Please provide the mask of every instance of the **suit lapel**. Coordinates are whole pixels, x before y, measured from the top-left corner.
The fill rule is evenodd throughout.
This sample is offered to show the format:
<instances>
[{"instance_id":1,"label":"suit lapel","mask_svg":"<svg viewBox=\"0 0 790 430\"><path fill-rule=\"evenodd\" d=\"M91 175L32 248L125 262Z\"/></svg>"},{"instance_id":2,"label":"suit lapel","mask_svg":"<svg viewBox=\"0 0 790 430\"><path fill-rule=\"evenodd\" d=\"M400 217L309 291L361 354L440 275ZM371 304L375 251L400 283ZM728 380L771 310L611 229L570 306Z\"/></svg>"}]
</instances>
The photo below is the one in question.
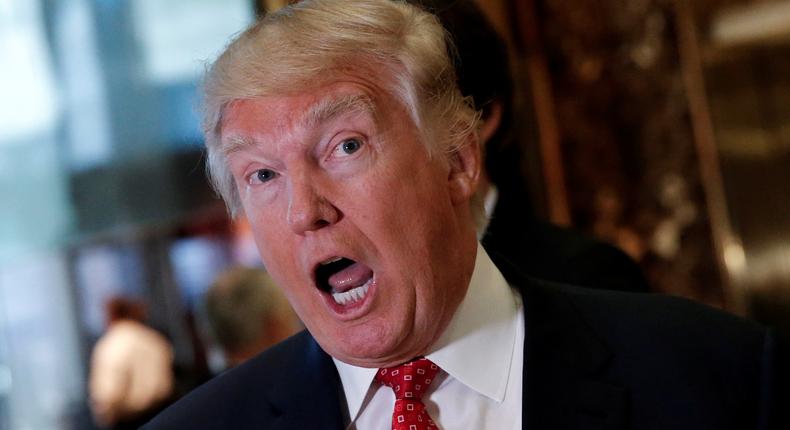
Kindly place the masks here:
<instances>
[{"instance_id":1,"label":"suit lapel","mask_svg":"<svg viewBox=\"0 0 790 430\"><path fill-rule=\"evenodd\" d=\"M519 283L524 301L526 331L524 349L523 416L524 428L532 430L543 429L601 429L614 430L627 428L627 392L625 388L602 381L600 375L612 357L610 352L594 332L584 321L570 300L558 292L559 286L543 285L534 280L527 280Z\"/></svg>"},{"instance_id":2,"label":"suit lapel","mask_svg":"<svg viewBox=\"0 0 790 430\"><path fill-rule=\"evenodd\" d=\"M345 408L345 402L339 376L332 360L319 346L312 337L308 335L307 344L301 355L290 357L295 360L280 368L289 369L288 381L292 381L287 389L269 393L267 397L275 412L278 416L271 429L311 429L316 428L331 430L336 429L341 430L345 428L345 419L342 412Z\"/></svg>"},{"instance_id":3,"label":"suit lapel","mask_svg":"<svg viewBox=\"0 0 790 430\"><path fill-rule=\"evenodd\" d=\"M543 284L536 280L524 277L514 278L515 271L511 271L508 281L520 287L524 305L525 325L523 397L523 428L531 430L551 429L556 430L621 430L627 428L627 389L601 380L601 375L612 357L610 352L592 329L585 322L571 301L558 291L561 287ZM343 430L348 420L344 415L345 401L339 376L332 360L318 345L312 337L307 336L298 354L289 354L289 365L277 367L289 369L289 375L280 375L288 381L287 389L274 392L270 390L266 396L277 418L270 429L314 428Z\"/></svg>"}]
</instances>

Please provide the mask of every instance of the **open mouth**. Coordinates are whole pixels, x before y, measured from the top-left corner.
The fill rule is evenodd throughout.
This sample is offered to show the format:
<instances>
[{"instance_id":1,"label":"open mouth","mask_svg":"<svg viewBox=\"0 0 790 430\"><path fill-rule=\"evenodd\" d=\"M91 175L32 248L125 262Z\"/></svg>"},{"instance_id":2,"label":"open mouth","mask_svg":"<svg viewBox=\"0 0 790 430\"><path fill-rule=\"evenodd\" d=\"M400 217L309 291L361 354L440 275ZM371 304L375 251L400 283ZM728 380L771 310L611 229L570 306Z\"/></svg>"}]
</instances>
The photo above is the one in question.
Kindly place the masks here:
<instances>
[{"instance_id":1,"label":"open mouth","mask_svg":"<svg viewBox=\"0 0 790 430\"><path fill-rule=\"evenodd\" d=\"M368 292L373 276L373 272L369 267L364 264L345 257L334 257L319 263L315 269L315 274L316 286L321 290L331 295L334 301L338 304L343 306L353 304L362 300Z\"/></svg>"}]
</instances>

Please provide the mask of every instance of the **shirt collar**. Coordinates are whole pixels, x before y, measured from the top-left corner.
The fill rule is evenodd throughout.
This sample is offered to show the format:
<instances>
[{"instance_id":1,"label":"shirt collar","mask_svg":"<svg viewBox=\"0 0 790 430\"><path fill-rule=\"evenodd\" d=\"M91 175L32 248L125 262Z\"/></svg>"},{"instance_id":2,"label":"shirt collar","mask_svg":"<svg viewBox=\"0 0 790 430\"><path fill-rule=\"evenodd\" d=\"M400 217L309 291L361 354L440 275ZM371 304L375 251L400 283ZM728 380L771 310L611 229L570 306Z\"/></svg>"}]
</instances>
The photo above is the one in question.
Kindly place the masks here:
<instances>
[{"instance_id":1,"label":"shirt collar","mask_svg":"<svg viewBox=\"0 0 790 430\"><path fill-rule=\"evenodd\" d=\"M478 240L482 239L486 232L489 224L499 198L499 195L497 187L491 183L486 192L484 198L484 224L478 229L477 234Z\"/></svg>"},{"instance_id":2,"label":"shirt collar","mask_svg":"<svg viewBox=\"0 0 790 430\"><path fill-rule=\"evenodd\" d=\"M495 185L491 184L485 194L484 199L484 208L486 217L489 218L492 216L499 196L498 189Z\"/></svg>"},{"instance_id":3,"label":"shirt collar","mask_svg":"<svg viewBox=\"0 0 790 430\"><path fill-rule=\"evenodd\" d=\"M448 374L473 390L498 402L504 399L514 348L518 321L516 300L511 289L482 247L478 244L475 266L467 293L448 327L426 356ZM351 419L356 418L378 369L353 366L333 358L343 385Z\"/></svg>"},{"instance_id":4,"label":"shirt collar","mask_svg":"<svg viewBox=\"0 0 790 430\"><path fill-rule=\"evenodd\" d=\"M480 245L478 244L476 264L466 296L448 327L426 356L450 375L474 390L498 402L502 401L505 394L515 343L517 319L517 305L512 291L503 277Z\"/></svg>"}]
</instances>

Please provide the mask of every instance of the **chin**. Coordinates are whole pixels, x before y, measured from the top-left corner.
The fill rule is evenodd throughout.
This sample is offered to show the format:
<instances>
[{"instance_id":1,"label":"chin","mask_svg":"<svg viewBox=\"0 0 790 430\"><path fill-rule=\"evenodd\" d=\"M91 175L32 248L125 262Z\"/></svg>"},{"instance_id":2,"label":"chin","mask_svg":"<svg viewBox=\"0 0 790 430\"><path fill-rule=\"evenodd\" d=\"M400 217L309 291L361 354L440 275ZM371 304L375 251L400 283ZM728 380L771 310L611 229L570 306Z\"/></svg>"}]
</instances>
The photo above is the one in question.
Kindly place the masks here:
<instances>
[{"instance_id":1,"label":"chin","mask_svg":"<svg viewBox=\"0 0 790 430\"><path fill-rule=\"evenodd\" d=\"M321 339L317 339L327 353L344 362L357 366L374 368L387 366L407 361L415 356L402 343L402 339L386 335L387 330L367 327L365 330L341 329L342 333L326 334L324 338L330 341L324 344Z\"/></svg>"}]
</instances>

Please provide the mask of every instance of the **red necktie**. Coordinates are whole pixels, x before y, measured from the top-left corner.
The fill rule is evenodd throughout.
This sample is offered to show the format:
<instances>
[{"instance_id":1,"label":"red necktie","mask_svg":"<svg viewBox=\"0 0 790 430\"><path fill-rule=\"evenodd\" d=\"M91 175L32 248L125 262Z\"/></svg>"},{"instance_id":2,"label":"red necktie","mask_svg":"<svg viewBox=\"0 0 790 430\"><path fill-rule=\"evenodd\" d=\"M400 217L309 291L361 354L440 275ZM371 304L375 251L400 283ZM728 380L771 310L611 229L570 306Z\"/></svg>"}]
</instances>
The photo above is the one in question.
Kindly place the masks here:
<instances>
[{"instance_id":1,"label":"red necktie","mask_svg":"<svg viewBox=\"0 0 790 430\"><path fill-rule=\"evenodd\" d=\"M425 410L425 406L421 399L440 369L433 363L425 358L419 358L410 362L397 366L379 369L374 380L380 383L391 387L395 393L396 399L392 421L392 430L438 430L437 426L431 419Z\"/></svg>"}]
</instances>

